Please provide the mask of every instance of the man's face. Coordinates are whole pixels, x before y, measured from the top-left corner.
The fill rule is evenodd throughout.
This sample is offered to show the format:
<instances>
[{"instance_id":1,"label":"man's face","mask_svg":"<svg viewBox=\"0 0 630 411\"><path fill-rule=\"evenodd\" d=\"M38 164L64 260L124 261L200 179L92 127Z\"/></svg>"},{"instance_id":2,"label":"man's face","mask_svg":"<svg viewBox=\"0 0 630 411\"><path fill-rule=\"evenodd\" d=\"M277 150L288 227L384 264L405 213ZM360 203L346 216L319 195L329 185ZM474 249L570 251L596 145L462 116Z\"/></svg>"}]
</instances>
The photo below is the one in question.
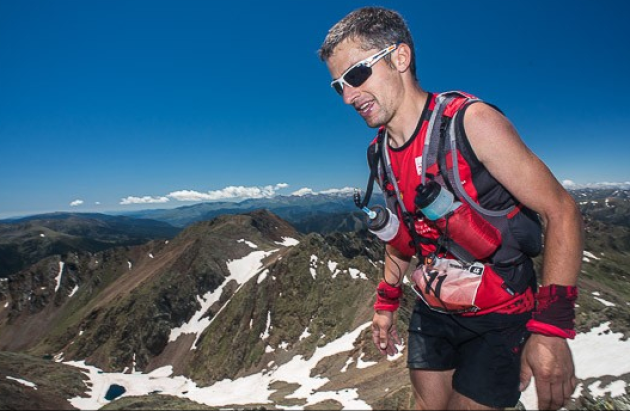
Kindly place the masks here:
<instances>
[{"instance_id":1,"label":"man's face","mask_svg":"<svg viewBox=\"0 0 630 411\"><path fill-rule=\"evenodd\" d=\"M392 86L396 83L392 81L397 71L390 67L386 61L378 61L371 67L372 73L363 83L355 87L344 82L342 95L344 103L353 106L369 127L378 127L387 123L393 115L393 103ZM339 79L349 68L379 52L379 50L363 50L358 42L351 40L345 40L336 47L333 54L326 62L328 68L333 79Z\"/></svg>"}]
</instances>

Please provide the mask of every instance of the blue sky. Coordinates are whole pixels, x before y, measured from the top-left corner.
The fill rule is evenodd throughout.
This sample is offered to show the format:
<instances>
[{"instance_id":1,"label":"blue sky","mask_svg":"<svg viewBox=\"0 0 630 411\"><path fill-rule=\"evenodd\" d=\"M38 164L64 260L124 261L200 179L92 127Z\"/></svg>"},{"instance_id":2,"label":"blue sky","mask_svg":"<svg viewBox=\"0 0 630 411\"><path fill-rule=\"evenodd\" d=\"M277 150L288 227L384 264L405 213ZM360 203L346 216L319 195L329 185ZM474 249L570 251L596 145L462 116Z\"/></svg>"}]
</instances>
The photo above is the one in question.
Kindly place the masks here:
<instances>
[{"instance_id":1,"label":"blue sky","mask_svg":"<svg viewBox=\"0 0 630 411\"><path fill-rule=\"evenodd\" d=\"M499 106L515 124L525 142L546 162L558 179L582 183L630 181L630 94L629 1L448 1L316 1L137 1L0 0L0 217L55 211L107 211L190 205L184 200L289 194L306 188L316 192L347 187L363 187L368 176L364 149L375 133L329 88L330 75L316 53L330 26L354 9L367 5L381 5L401 11L411 27L418 55L418 75L423 88L430 91L465 90ZM140 198L161 202L138 204Z\"/></svg>"}]
</instances>

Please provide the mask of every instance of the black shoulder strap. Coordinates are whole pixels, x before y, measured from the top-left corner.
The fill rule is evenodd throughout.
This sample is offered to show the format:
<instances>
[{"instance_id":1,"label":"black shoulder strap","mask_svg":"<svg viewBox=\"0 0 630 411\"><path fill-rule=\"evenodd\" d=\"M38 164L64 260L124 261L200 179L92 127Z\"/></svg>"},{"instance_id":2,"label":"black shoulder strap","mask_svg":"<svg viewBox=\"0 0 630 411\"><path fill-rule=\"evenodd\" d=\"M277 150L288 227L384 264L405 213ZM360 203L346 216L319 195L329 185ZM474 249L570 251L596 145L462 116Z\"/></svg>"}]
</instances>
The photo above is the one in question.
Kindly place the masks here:
<instances>
[{"instance_id":1,"label":"black shoulder strap","mask_svg":"<svg viewBox=\"0 0 630 411\"><path fill-rule=\"evenodd\" d=\"M442 116L440 127L440 134L436 160L438 167L439 173L442 178L447 189L460 201L465 200L470 203L469 199L461 186L461 182L458 181L459 175L457 159L458 141L458 126L463 127L463 116L461 116L465 108L472 104L482 100L471 98L466 95L467 99L452 117ZM447 165L447 155L450 151L453 162L452 167L449 169Z\"/></svg>"}]
</instances>

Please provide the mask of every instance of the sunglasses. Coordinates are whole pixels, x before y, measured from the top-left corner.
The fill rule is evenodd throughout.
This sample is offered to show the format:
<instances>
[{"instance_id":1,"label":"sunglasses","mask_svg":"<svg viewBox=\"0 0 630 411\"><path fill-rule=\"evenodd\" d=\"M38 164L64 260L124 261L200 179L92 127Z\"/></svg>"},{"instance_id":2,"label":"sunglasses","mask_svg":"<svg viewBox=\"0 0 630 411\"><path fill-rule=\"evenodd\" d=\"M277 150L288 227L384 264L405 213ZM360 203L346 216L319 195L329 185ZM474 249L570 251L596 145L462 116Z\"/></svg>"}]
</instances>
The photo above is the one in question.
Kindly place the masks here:
<instances>
[{"instance_id":1,"label":"sunglasses","mask_svg":"<svg viewBox=\"0 0 630 411\"><path fill-rule=\"evenodd\" d=\"M339 78L331 82L331 87L340 95L344 94L343 93L344 84L353 87L358 87L364 83L372 74L372 66L376 64L381 59L397 49L399 43L389 46L373 55L357 63L344 72Z\"/></svg>"}]
</instances>

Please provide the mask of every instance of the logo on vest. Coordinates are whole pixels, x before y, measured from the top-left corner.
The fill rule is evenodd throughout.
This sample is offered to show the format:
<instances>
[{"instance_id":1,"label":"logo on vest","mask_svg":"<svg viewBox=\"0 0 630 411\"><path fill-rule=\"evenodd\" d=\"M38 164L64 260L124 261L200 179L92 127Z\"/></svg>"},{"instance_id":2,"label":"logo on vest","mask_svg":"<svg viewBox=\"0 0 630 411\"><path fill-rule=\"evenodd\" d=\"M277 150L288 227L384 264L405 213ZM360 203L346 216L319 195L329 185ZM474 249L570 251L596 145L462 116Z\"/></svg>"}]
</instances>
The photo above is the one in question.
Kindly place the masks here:
<instances>
[{"instance_id":1,"label":"logo on vest","mask_svg":"<svg viewBox=\"0 0 630 411\"><path fill-rule=\"evenodd\" d=\"M472 273L472 274L481 275L483 274L485 268L483 264L479 262L474 262L468 269L468 271Z\"/></svg>"},{"instance_id":2,"label":"logo on vest","mask_svg":"<svg viewBox=\"0 0 630 411\"><path fill-rule=\"evenodd\" d=\"M422 175L422 156L420 156L415 158L415 164L418 177Z\"/></svg>"}]
</instances>

